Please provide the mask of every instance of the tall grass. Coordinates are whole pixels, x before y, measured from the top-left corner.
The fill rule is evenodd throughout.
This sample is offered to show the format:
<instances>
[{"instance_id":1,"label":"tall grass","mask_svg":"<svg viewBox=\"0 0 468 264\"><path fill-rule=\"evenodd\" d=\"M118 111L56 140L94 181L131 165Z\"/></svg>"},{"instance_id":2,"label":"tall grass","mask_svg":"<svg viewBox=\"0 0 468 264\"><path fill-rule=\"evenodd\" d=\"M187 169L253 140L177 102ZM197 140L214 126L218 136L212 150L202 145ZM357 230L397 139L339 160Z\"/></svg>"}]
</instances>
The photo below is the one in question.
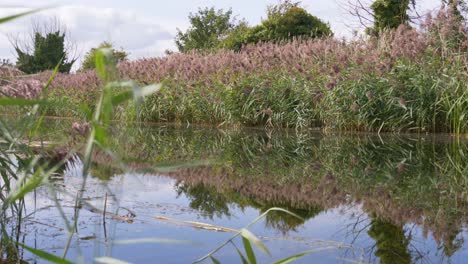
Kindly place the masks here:
<instances>
[{"instance_id":1,"label":"tall grass","mask_svg":"<svg viewBox=\"0 0 468 264\"><path fill-rule=\"evenodd\" d=\"M45 148L35 149L29 145L43 123L50 102L47 101L48 89L58 70L58 65L42 88L34 90L34 92L41 91L37 96L31 95L31 89L27 89L30 83L26 83L25 93L19 93L17 88L8 83L2 92L8 96L0 98L0 106L14 106L29 113L19 121L13 129L0 118L0 171L1 179L0 198L2 202L0 213L2 242L0 246L2 259L5 251L8 258L16 262L21 262L19 247L52 263L72 263L65 259L71 239L77 231L77 226L80 210L76 210L72 220L67 219L58 201L55 202L66 224L69 235L69 242L64 247L64 252L62 257L55 256L43 251L29 247L18 242L20 230L22 226L22 216L25 211L25 204L24 197L41 185L47 183L50 176L57 172L61 167L79 149L68 149L66 157L60 157L56 160L51 160ZM110 51L104 49L97 52L96 59L96 70L104 83L92 112L87 108L82 109L83 116L87 118L90 123L90 131L83 150L82 186L76 197L76 204L79 208L84 202L82 198L90 168L93 152L96 147L105 148L109 123L112 118L113 108L120 103L133 97L138 101L143 97L155 92L161 87L157 85L141 87L132 82L117 82L115 66L111 64ZM2 23L40 10L36 10L0 19L0 23ZM7 225L15 228L13 233L7 231ZM34 83L35 89L39 84ZM38 99L30 99L34 96Z\"/></svg>"},{"instance_id":2,"label":"tall grass","mask_svg":"<svg viewBox=\"0 0 468 264\"><path fill-rule=\"evenodd\" d=\"M344 42L333 38L313 40L298 39L281 45L270 43L262 43L247 46L239 52L225 51L206 54L197 53L177 54L160 58L150 58L118 64L118 74L123 79L132 79L141 84L163 82L166 86L156 95L149 96L138 110L131 104L120 108L117 118L128 120L205 124L212 125L290 127L298 129L310 127L321 127L334 130L435 132L466 133L468 128L467 59L468 48L466 27L448 10L441 9L435 18L429 17L420 30L404 26L383 33L377 38L360 38ZM102 83L95 71L89 71L76 74L59 74L54 81L51 96L58 106L49 108L50 114L72 116L80 112L75 110L82 101L93 105ZM37 79L46 79L46 75L33 77Z\"/></svg>"},{"instance_id":3,"label":"tall grass","mask_svg":"<svg viewBox=\"0 0 468 264\"><path fill-rule=\"evenodd\" d=\"M26 81L23 91L18 88L19 82L5 85L0 88L3 95L0 99L0 106L14 106L18 110L29 113L13 129L0 118L0 165L0 198L2 202L2 207L0 211L0 222L2 239L0 243L0 251L2 259L5 251L8 259L14 262L21 262L20 249L26 250L44 260L53 263L72 263L66 259L73 238L78 231L80 208L87 203L83 198L94 155L100 150L109 153L110 129L110 123L118 105L133 98L133 105L138 109L144 97L151 96L161 89L161 85L150 85L142 87L132 81L120 81L117 70L116 65L112 64L111 51L107 49L101 49L96 52L96 73L99 77L99 87L95 94L97 101L92 103L91 107L85 102L75 109L88 123L73 125L74 130L86 137L83 147L69 147L64 157L52 160L43 146L38 150L31 147L30 143L43 124L45 116L54 105L50 98L49 87L57 74L60 62L50 76L42 89L37 89L40 85L34 80L34 89L31 89L30 82ZM59 171L69 158L78 153L82 153L82 182L75 199L75 209L72 219L68 219L56 196L54 202L65 223L69 238L61 257L53 255L47 252L24 245L19 240L19 235L22 224L22 215L25 210L25 202L24 197L40 186L48 183L50 176ZM241 236L247 258L249 263L256 263L256 258L251 245L256 245L261 251L270 252L257 237L247 229L240 229L230 241L236 237ZM277 263L287 263L314 251L307 251L280 261ZM292 214L284 209L273 208L256 218L253 224L266 216L271 211L281 211ZM22 14L0 19L0 24L31 13L27 12ZM213 262L218 263L213 254L228 243L225 243L207 255ZM110 258L98 258L94 261L114 263L119 261ZM13 225L16 229L11 233L6 230L7 225ZM237 250L242 261L247 261L243 254ZM167 241L154 239L157 243ZM17 221L12 223L11 219Z\"/></svg>"}]
</instances>

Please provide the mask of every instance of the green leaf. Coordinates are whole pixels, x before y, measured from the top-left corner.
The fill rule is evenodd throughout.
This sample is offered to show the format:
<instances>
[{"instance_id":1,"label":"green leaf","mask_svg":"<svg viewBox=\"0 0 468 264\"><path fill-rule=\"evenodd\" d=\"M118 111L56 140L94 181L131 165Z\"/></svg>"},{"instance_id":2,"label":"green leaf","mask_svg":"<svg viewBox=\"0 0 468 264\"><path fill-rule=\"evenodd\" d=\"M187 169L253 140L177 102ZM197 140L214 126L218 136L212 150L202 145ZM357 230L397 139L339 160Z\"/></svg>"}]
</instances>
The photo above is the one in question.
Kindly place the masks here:
<instances>
[{"instance_id":1,"label":"green leaf","mask_svg":"<svg viewBox=\"0 0 468 264\"><path fill-rule=\"evenodd\" d=\"M10 196L9 195L8 202L10 204L17 200L22 198L28 193L32 191L40 185L43 181L45 177L45 173L42 171L38 172L37 172L28 179L24 185L22 185L16 193Z\"/></svg>"},{"instance_id":2,"label":"green leaf","mask_svg":"<svg viewBox=\"0 0 468 264\"><path fill-rule=\"evenodd\" d=\"M41 11L48 8L39 8L41 9L36 9L28 11L14 15L5 17L4 18L0 18L0 24L5 23L12 20L28 15Z\"/></svg>"},{"instance_id":3,"label":"green leaf","mask_svg":"<svg viewBox=\"0 0 468 264\"><path fill-rule=\"evenodd\" d=\"M53 72L52 73L43 89L42 94L46 96L47 96L48 90L52 82L55 78L56 75L59 71L63 61L65 58L65 53L55 67Z\"/></svg>"},{"instance_id":4,"label":"green leaf","mask_svg":"<svg viewBox=\"0 0 468 264\"><path fill-rule=\"evenodd\" d=\"M249 241L259 248L261 251L270 256L271 256L271 253L269 251L261 241L252 233L248 230L244 228L242 229L241 230L241 236Z\"/></svg>"},{"instance_id":5,"label":"green leaf","mask_svg":"<svg viewBox=\"0 0 468 264\"><path fill-rule=\"evenodd\" d=\"M327 250L332 249L336 249L336 247L324 247L326 248L322 248L306 251L293 255L281 260L274 263L275 264L284 264L289 263L305 256L312 253Z\"/></svg>"},{"instance_id":6,"label":"green leaf","mask_svg":"<svg viewBox=\"0 0 468 264\"><path fill-rule=\"evenodd\" d=\"M95 128L95 138L94 136L95 142L93 142L102 145L103 147L107 147L109 144L110 137L109 132L109 125L110 121L108 122L102 122L107 125L106 126L105 128L103 125L96 125Z\"/></svg>"},{"instance_id":7,"label":"green leaf","mask_svg":"<svg viewBox=\"0 0 468 264\"><path fill-rule=\"evenodd\" d=\"M20 243L18 243L19 245L28 251L44 260L45 260L52 263L63 264L73 264L73 262L71 262L57 256L56 256L44 251L32 248Z\"/></svg>"},{"instance_id":8,"label":"green leaf","mask_svg":"<svg viewBox=\"0 0 468 264\"><path fill-rule=\"evenodd\" d=\"M20 98L7 98L3 97L1 98L0 99L0 105L6 105L25 106L29 106L41 104L43 104L46 102L43 100L28 99Z\"/></svg>"},{"instance_id":9,"label":"green leaf","mask_svg":"<svg viewBox=\"0 0 468 264\"><path fill-rule=\"evenodd\" d=\"M256 258L253 250L249 241L244 237L242 237L243 245L250 263L251 264L256 264Z\"/></svg>"},{"instance_id":10,"label":"green leaf","mask_svg":"<svg viewBox=\"0 0 468 264\"><path fill-rule=\"evenodd\" d=\"M247 227L249 227L253 225L262 219L271 212L273 211L277 211L286 213L295 217L301 220L305 221L305 219L296 214L284 209L276 207L273 207L269 209L252 221Z\"/></svg>"},{"instance_id":11,"label":"green leaf","mask_svg":"<svg viewBox=\"0 0 468 264\"><path fill-rule=\"evenodd\" d=\"M32 139L34 138L42 124L43 124L43 119L44 121L45 115L46 113L44 112L40 117L37 122L34 128L34 129L31 130L29 134L29 138Z\"/></svg>"},{"instance_id":12,"label":"green leaf","mask_svg":"<svg viewBox=\"0 0 468 264\"><path fill-rule=\"evenodd\" d=\"M221 264L221 262L212 256L210 256L210 258L214 264Z\"/></svg>"},{"instance_id":13,"label":"green leaf","mask_svg":"<svg viewBox=\"0 0 468 264\"><path fill-rule=\"evenodd\" d=\"M80 103L79 106L78 111L84 115L86 119L87 120L91 120L93 115L93 113L91 109L88 104L84 103Z\"/></svg>"},{"instance_id":14,"label":"green leaf","mask_svg":"<svg viewBox=\"0 0 468 264\"><path fill-rule=\"evenodd\" d=\"M123 91L112 97L112 105L114 105L114 106L124 102L128 100L133 97L133 92L131 91Z\"/></svg>"},{"instance_id":15,"label":"green leaf","mask_svg":"<svg viewBox=\"0 0 468 264\"><path fill-rule=\"evenodd\" d=\"M108 72L107 70L108 64L110 60L109 59L112 55L112 53L110 49L102 48L104 49L98 49L96 53L96 59L95 64L96 62L96 69L98 74L103 81L107 82L108 80Z\"/></svg>"},{"instance_id":16,"label":"green leaf","mask_svg":"<svg viewBox=\"0 0 468 264\"><path fill-rule=\"evenodd\" d=\"M241 259L242 263L243 264L249 264L249 263L246 259L242 253L232 241L230 242L232 245L236 250Z\"/></svg>"}]
</instances>

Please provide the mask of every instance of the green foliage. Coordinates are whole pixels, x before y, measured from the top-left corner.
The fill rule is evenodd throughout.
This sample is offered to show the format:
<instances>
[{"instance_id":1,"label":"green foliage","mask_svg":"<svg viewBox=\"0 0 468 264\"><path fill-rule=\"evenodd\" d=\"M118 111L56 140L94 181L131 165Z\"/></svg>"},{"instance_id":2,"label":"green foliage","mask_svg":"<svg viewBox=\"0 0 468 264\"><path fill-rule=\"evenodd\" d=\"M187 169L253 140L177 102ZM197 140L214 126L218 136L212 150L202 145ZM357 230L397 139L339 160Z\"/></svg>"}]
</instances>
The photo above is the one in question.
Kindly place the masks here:
<instances>
[{"instance_id":1,"label":"green foliage","mask_svg":"<svg viewBox=\"0 0 468 264\"><path fill-rule=\"evenodd\" d=\"M468 94L467 90L461 88L466 80L466 74L463 74L463 67L458 60L454 60L452 64L448 65L442 63L439 58L435 58L431 55L427 55L423 62L417 63L407 60L398 61L391 71L382 76L363 73L358 80L344 80L333 89L324 93L324 98L320 105L320 115L326 127L343 130L392 131L396 132L407 131L443 131L448 128L450 132L459 134L467 130ZM437 71L452 72L454 76L438 75Z\"/></svg>"},{"instance_id":2,"label":"green foliage","mask_svg":"<svg viewBox=\"0 0 468 264\"><path fill-rule=\"evenodd\" d=\"M268 18L259 25L253 28L252 29L247 38L247 43L256 43L260 41L266 42L267 41L276 41L289 40L297 37L310 38L314 38L327 36L331 36L332 32L328 24L325 23L318 18L312 15L302 8L296 5L292 5L284 10L284 8L270 8L268 14Z\"/></svg>"},{"instance_id":3,"label":"green foliage","mask_svg":"<svg viewBox=\"0 0 468 264\"><path fill-rule=\"evenodd\" d=\"M377 0L370 6L374 13L374 26L372 29L368 29L367 32L370 34L377 33L383 30L387 29L396 28L401 24L405 24L409 21L409 17L407 13L410 4L410 0Z\"/></svg>"},{"instance_id":4,"label":"green foliage","mask_svg":"<svg viewBox=\"0 0 468 264\"><path fill-rule=\"evenodd\" d=\"M371 227L368 232L369 236L376 240L376 250L375 255L379 257L380 263L384 264L397 263L411 263L412 259L410 254L408 251L408 246L411 238L406 237L405 233L402 227L401 227L380 219L373 219L371 222Z\"/></svg>"},{"instance_id":5,"label":"green foliage","mask_svg":"<svg viewBox=\"0 0 468 264\"><path fill-rule=\"evenodd\" d=\"M15 44L15 50L18 57L16 62L18 69L26 73L31 74L54 69L57 64L61 62L59 70L61 72L70 72L72 66L77 59L73 59L69 60L67 51L65 47L65 32L59 29L43 33L42 33L37 30L33 33L34 37L31 54L27 49L22 49L18 43Z\"/></svg>"},{"instance_id":6,"label":"green foliage","mask_svg":"<svg viewBox=\"0 0 468 264\"><path fill-rule=\"evenodd\" d=\"M113 47L112 43L104 41L97 48L93 48L89 51L86 54L83 60L80 70L96 69L95 68L96 52L100 49L110 49L112 56L113 63L117 64L118 63L124 61L126 61L129 54L123 50L117 50Z\"/></svg>"},{"instance_id":7,"label":"green foliage","mask_svg":"<svg viewBox=\"0 0 468 264\"><path fill-rule=\"evenodd\" d=\"M468 5L466 1L464 0L442 0L443 3L448 5L448 6L453 14L462 20L466 20L465 18L468 12Z\"/></svg>"},{"instance_id":8,"label":"green foliage","mask_svg":"<svg viewBox=\"0 0 468 264\"><path fill-rule=\"evenodd\" d=\"M261 42L290 40L297 37L310 38L329 36L333 34L329 26L318 18L310 14L297 3L289 1L283 1L282 3L268 7L267 12L268 18L259 25L250 28L244 20L237 24L232 19L232 11L230 10L225 12L221 9L217 11L213 8L200 9L197 14L192 14L189 16L191 27L184 33L179 30L176 39L176 44L180 52L185 52L193 50L206 51L211 51L219 49L226 49L239 51L245 44Z\"/></svg>"},{"instance_id":9,"label":"green foliage","mask_svg":"<svg viewBox=\"0 0 468 264\"><path fill-rule=\"evenodd\" d=\"M226 37L221 40L217 47L217 48L222 49L232 50L236 51L240 51L242 47L246 44L247 44L247 40L251 29L246 22L242 22L234 28L235 29L230 30Z\"/></svg>"},{"instance_id":10,"label":"green foliage","mask_svg":"<svg viewBox=\"0 0 468 264\"><path fill-rule=\"evenodd\" d=\"M182 52L187 52L193 50L201 50L201 51L214 49L218 46L224 36L231 30L235 29L235 23L233 20L231 10L225 11L221 9L217 10L213 7L209 8L199 9L197 13L189 15L190 24L191 24L190 28L185 32L178 30L175 41L179 51Z\"/></svg>"}]
</instances>

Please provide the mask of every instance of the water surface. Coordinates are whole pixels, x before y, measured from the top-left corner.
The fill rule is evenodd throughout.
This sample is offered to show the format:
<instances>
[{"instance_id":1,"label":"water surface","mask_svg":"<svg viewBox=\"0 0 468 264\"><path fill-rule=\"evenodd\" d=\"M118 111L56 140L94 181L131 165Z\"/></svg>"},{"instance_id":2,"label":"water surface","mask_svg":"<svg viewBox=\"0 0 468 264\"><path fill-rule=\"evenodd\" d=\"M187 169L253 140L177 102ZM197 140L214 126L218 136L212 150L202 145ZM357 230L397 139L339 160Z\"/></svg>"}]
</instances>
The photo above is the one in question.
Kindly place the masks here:
<instances>
[{"instance_id":1,"label":"water surface","mask_svg":"<svg viewBox=\"0 0 468 264\"><path fill-rule=\"evenodd\" d=\"M76 210L74 199L82 184L80 157L64 166L62 173L27 198L26 209L29 216L25 218L18 239L27 245L59 255L63 253L69 237L63 217L57 208L59 203L70 222L79 210L78 234L73 236L66 255L69 260L91 262L98 257L106 256L133 263L189 263L206 254L231 237L232 233L198 228L184 221L196 221L229 228L240 229L271 207L281 207L300 215L303 220L283 213L272 213L249 229L261 238L272 253L272 258L256 250L260 263L269 263L305 250L328 248L301 259L295 263L465 263L468 258L467 243L467 212L468 142L445 135L413 135L323 134L315 132L267 132L260 130L220 130L191 128L187 129L145 125L131 127L115 125L109 144L113 152L128 167L123 167L109 155L103 153L97 154L85 190L86 203ZM43 139L65 140L70 124L51 121L47 130L43 131ZM213 255L223 263L241 263L233 244ZM148 242L119 244L119 241L151 238L190 241L186 244ZM104 223L101 211L107 194L106 211L122 217L107 216ZM42 263L39 259L24 251L23 260L33 263ZM234 240L236 246L242 250L242 241Z\"/></svg>"}]
</instances>

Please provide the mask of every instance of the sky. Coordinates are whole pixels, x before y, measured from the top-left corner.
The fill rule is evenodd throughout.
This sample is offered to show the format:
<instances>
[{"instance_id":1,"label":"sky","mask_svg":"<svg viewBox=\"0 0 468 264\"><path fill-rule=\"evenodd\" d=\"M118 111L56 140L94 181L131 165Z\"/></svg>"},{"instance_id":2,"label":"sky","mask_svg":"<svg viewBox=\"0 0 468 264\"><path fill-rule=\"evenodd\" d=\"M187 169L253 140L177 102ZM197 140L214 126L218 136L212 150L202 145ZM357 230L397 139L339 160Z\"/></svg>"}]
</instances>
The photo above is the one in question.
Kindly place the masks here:
<instances>
[{"instance_id":1,"label":"sky","mask_svg":"<svg viewBox=\"0 0 468 264\"><path fill-rule=\"evenodd\" d=\"M76 68L87 51L105 41L110 41L117 47L122 48L130 53L130 59L136 59L144 57L151 57L162 56L167 49L175 50L174 37L178 28L183 31L189 28L188 15L195 12L200 8L213 6L219 8L227 9L232 8L233 14L240 19L245 18L251 26L259 24L266 13L266 7L271 4L277 4L278 0L219 0L215 1L185 0L146 1L138 0L73 0L53 1L37 0L33 1L23 0L2 0L0 4L0 17L35 8L48 6L52 8L32 16L25 17L6 24L0 24L0 59L10 59L13 63L16 59L14 51L10 42L11 37L26 37L31 31L32 20L43 21L56 17L67 28L69 41L75 45L74 51L79 58ZM343 4L349 0L303 0L302 5L310 13L329 23L336 37L351 37L353 30L360 30L359 24L353 16L349 15ZM418 0L418 9L420 13L436 10L440 5L441 0Z\"/></svg>"}]
</instances>

